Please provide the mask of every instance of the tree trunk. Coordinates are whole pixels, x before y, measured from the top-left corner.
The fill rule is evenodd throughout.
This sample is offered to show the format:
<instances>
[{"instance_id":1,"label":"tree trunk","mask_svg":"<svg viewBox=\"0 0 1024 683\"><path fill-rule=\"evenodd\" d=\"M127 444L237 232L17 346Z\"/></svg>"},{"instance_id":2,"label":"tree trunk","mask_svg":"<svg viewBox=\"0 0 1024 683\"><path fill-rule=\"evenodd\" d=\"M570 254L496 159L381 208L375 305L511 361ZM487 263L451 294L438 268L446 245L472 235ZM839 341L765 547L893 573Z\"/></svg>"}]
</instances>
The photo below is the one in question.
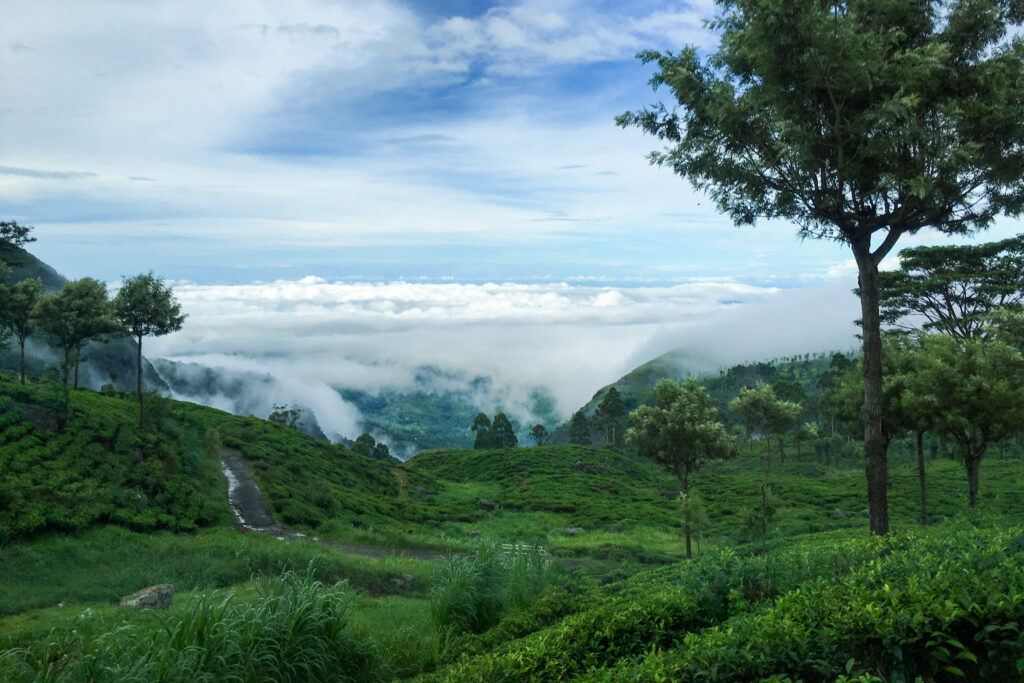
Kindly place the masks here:
<instances>
[{"instance_id":1,"label":"tree trunk","mask_svg":"<svg viewBox=\"0 0 1024 683\"><path fill-rule=\"evenodd\" d=\"M771 455L770 438L765 437L767 447L766 452L766 473L770 473Z\"/></svg>"},{"instance_id":2,"label":"tree trunk","mask_svg":"<svg viewBox=\"0 0 1024 683\"><path fill-rule=\"evenodd\" d=\"M981 456L968 456L965 460L965 464L967 472L969 505L972 508L976 506L979 490L979 476Z\"/></svg>"},{"instance_id":3,"label":"tree trunk","mask_svg":"<svg viewBox=\"0 0 1024 683\"><path fill-rule=\"evenodd\" d=\"M64 362L62 365L62 377L65 399L65 422L70 421L70 398L69 379L71 364L71 352L65 352L65 357Z\"/></svg>"},{"instance_id":4,"label":"tree trunk","mask_svg":"<svg viewBox=\"0 0 1024 683\"><path fill-rule=\"evenodd\" d=\"M686 555L687 559L692 559L691 544L691 529L688 515L684 520ZM684 471L679 477L684 497L688 495L688 472ZM688 505L688 500L686 502Z\"/></svg>"},{"instance_id":5,"label":"tree trunk","mask_svg":"<svg viewBox=\"0 0 1024 683\"><path fill-rule=\"evenodd\" d=\"M924 433L921 429L916 432L916 443L919 485L919 506L920 510L919 517L919 524L923 525L927 525L926 498L926 475L923 442L923 437Z\"/></svg>"},{"instance_id":6,"label":"tree trunk","mask_svg":"<svg viewBox=\"0 0 1024 683\"><path fill-rule=\"evenodd\" d=\"M784 449L784 439L781 433L779 438L780 456L780 464L784 464L784 456L785 458Z\"/></svg>"},{"instance_id":7,"label":"tree trunk","mask_svg":"<svg viewBox=\"0 0 1024 683\"><path fill-rule=\"evenodd\" d=\"M22 385L25 385L26 381L25 374L25 350L26 338L22 337L19 339L20 343L20 380Z\"/></svg>"},{"instance_id":8,"label":"tree trunk","mask_svg":"<svg viewBox=\"0 0 1024 683\"><path fill-rule=\"evenodd\" d=\"M864 393L863 421L865 430L864 445L865 467L868 498L870 531L877 535L886 535L889 531L887 496L887 462L882 430L882 355L877 274L877 267L870 250L870 236L862 239L851 240L851 246L858 266L862 321Z\"/></svg>"},{"instance_id":9,"label":"tree trunk","mask_svg":"<svg viewBox=\"0 0 1024 683\"><path fill-rule=\"evenodd\" d=\"M79 376L80 354L80 349L76 349L75 355L74 370L74 390L77 391L79 383Z\"/></svg>"},{"instance_id":10,"label":"tree trunk","mask_svg":"<svg viewBox=\"0 0 1024 683\"><path fill-rule=\"evenodd\" d=\"M144 421L144 402L142 388L142 335L138 333L137 360L137 392L139 403L139 423L140 431L143 427Z\"/></svg>"}]
</instances>

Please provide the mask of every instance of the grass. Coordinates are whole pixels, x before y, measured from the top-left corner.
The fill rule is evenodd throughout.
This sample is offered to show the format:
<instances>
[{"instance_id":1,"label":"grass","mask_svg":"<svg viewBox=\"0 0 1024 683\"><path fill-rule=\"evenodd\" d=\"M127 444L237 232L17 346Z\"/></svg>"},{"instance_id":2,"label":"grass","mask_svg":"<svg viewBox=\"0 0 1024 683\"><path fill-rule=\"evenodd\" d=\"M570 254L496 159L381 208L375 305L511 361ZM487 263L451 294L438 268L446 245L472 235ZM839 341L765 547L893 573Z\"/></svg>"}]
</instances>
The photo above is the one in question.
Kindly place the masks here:
<instances>
[{"instance_id":1,"label":"grass","mask_svg":"<svg viewBox=\"0 0 1024 683\"><path fill-rule=\"evenodd\" d=\"M167 532L146 534L109 526L95 528L76 536L54 534L3 548L0 554L0 615L12 615L32 609L101 601L112 602L143 587L159 583L172 583L179 591L223 587L246 581L253 575L274 576L290 571L300 571L313 564L322 580L333 582L346 579L352 586L374 595L402 592L425 596L431 587L437 568L434 563L404 558L367 558L344 554L311 542L285 543L263 535L240 533L234 529L213 529L186 536ZM409 587L397 585L395 580L407 574L415 578ZM0 622L0 635L5 631L5 622Z\"/></svg>"},{"instance_id":2,"label":"grass","mask_svg":"<svg viewBox=\"0 0 1024 683\"><path fill-rule=\"evenodd\" d=\"M355 596L347 584L323 585L311 576L288 573L278 578L255 582L256 597L239 600L231 590L196 593L165 614L146 612L134 614L99 614L88 610L32 647L13 647L0 654L0 677L9 681L34 680L40 675L52 681L268 680L283 681L330 680L335 681L366 680L376 667L377 654L374 645L348 630L348 615Z\"/></svg>"}]
</instances>

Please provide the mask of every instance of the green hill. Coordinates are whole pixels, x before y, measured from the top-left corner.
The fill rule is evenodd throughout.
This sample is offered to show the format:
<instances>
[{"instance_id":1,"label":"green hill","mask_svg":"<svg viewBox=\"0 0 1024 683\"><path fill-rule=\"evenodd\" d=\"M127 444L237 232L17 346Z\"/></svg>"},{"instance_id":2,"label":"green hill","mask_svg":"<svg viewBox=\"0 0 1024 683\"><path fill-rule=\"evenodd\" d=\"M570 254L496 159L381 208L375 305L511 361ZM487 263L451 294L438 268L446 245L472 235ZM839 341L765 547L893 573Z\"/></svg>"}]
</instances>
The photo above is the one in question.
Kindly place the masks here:
<instances>
[{"instance_id":1,"label":"green hill","mask_svg":"<svg viewBox=\"0 0 1024 683\"><path fill-rule=\"evenodd\" d=\"M1017 450L985 460L980 509L968 511L962 466L941 456L929 462L930 515L936 527L916 527L916 471L898 462L891 469L890 504L895 535L879 540L867 535L863 473L856 461L823 460L810 450L773 468L772 481L781 509L771 524L767 555L758 555L744 521L756 502L763 470L758 452L745 449L733 460L710 463L691 479L707 510L696 561L684 562L675 480L648 462L617 451L578 446L423 452L406 462L375 460L258 418L236 416L194 404L153 398L148 429L140 430L131 395L73 392L71 419L60 428L61 387L48 381L22 385L0 372L0 584L0 672L3 680L146 680L236 676L254 661L275 661L275 671L308 671L317 655L308 650L316 636L352 648L324 676L384 681L423 675L430 680L681 680L711 669L732 680L755 680L796 671L804 681L865 674L943 680L959 671L970 680L1009 675L1024 653L1019 637L1023 529L1024 463ZM237 451L248 462L275 517L313 536L383 549L436 548L458 555L441 565L395 557L357 558L311 542L287 542L234 530L219 462L222 449ZM146 584L173 581L180 594L171 610L159 619L118 610L111 601ZM490 550L509 541L541 546L562 561L545 570L527 555ZM444 609L491 614L478 633L442 625ZM226 594L190 591L230 586Z\"/></svg>"}]
</instances>

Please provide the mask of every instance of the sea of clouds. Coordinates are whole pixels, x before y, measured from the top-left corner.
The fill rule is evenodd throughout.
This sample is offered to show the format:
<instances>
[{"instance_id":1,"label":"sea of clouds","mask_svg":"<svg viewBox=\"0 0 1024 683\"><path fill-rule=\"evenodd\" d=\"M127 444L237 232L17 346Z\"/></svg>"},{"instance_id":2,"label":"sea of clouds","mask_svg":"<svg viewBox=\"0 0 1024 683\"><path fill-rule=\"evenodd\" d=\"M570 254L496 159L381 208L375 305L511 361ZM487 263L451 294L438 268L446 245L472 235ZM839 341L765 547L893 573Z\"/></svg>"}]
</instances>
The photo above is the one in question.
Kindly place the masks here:
<instances>
[{"instance_id":1,"label":"sea of clouds","mask_svg":"<svg viewBox=\"0 0 1024 683\"><path fill-rule=\"evenodd\" d=\"M793 354L854 347L858 305L847 277L818 286L795 289L748 285L726 280L704 279L670 286L616 287L564 283L502 284L329 282L319 278L236 285L175 284L175 292L189 316L182 332L147 341L146 355L217 369L227 376L254 378L243 400L236 395L181 396L236 412L268 414L274 404L295 403L310 408L328 437L353 437L362 431L362 414L338 393L339 388L372 393L422 390L425 375L435 392L462 391L475 387L481 410L500 406L526 421L531 394L541 387L554 399L557 413L564 417L585 403L599 389L640 364L670 350L684 348L691 372L711 371L730 364Z\"/></svg>"}]
</instances>

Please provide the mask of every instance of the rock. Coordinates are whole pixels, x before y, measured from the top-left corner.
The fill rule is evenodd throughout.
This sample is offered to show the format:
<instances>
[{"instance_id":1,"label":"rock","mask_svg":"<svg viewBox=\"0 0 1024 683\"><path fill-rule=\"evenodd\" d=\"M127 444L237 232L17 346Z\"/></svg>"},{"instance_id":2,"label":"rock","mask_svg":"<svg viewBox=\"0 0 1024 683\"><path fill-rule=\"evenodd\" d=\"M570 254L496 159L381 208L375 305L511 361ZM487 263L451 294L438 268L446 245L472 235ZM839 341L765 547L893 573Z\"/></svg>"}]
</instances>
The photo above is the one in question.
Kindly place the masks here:
<instances>
[{"instance_id":1,"label":"rock","mask_svg":"<svg viewBox=\"0 0 1024 683\"><path fill-rule=\"evenodd\" d=\"M836 508L833 512L836 516L841 517L849 517L853 514L840 508Z\"/></svg>"},{"instance_id":2,"label":"rock","mask_svg":"<svg viewBox=\"0 0 1024 683\"><path fill-rule=\"evenodd\" d=\"M585 462L581 460L577 460L572 464L572 468L579 471L588 471L588 469Z\"/></svg>"},{"instance_id":3,"label":"rock","mask_svg":"<svg viewBox=\"0 0 1024 683\"><path fill-rule=\"evenodd\" d=\"M395 586L400 589L407 589L411 588L415 580L415 576L408 574L403 574L400 576L395 577L391 580Z\"/></svg>"},{"instance_id":4,"label":"rock","mask_svg":"<svg viewBox=\"0 0 1024 683\"><path fill-rule=\"evenodd\" d=\"M864 516L870 516L870 509L868 508L866 508L862 510L861 514Z\"/></svg>"},{"instance_id":5,"label":"rock","mask_svg":"<svg viewBox=\"0 0 1024 683\"><path fill-rule=\"evenodd\" d=\"M571 528L566 528L564 534L567 536L575 536L584 531L583 527L569 527Z\"/></svg>"},{"instance_id":6,"label":"rock","mask_svg":"<svg viewBox=\"0 0 1024 683\"><path fill-rule=\"evenodd\" d=\"M498 505L497 501L486 499L481 498L478 502L478 507L482 509L491 511L497 509Z\"/></svg>"},{"instance_id":7,"label":"rock","mask_svg":"<svg viewBox=\"0 0 1024 683\"><path fill-rule=\"evenodd\" d=\"M415 490L416 493L422 497L427 497L428 493L428 492L424 487L420 486L416 486L414 490Z\"/></svg>"},{"instance_id":8,"label":"rock","mask_svg":"<svg viewBox=\"0 0 1024 683\"><path fill-rule=\"evenodd\" d=\"M173 598L174 590L172 584L159 584L142 589L132 595L122 598L119 606L140 609L165 609L170 606Z\"/></svg>"},{"instance_id":9,"label":"rock","mask_svg":"<svg viewBox=\"0 0 1024 683\"><path fill-rule=\"evenodd\" d=\"M678 499L682 495L682 491L676 490L674 491L669 491L664 494L665 499L671 501Z\"/></svg>"},{"instance_id":10,"label":"rock","mask_svg":"<svg viewBox=\"0 0 1024 683\"><path fill-rule=\"evenodd\" d=\"M471 530L469 534L471 538L478 538L481 536L481 532L478 530Z\"/></svg>"}]
</instances>

